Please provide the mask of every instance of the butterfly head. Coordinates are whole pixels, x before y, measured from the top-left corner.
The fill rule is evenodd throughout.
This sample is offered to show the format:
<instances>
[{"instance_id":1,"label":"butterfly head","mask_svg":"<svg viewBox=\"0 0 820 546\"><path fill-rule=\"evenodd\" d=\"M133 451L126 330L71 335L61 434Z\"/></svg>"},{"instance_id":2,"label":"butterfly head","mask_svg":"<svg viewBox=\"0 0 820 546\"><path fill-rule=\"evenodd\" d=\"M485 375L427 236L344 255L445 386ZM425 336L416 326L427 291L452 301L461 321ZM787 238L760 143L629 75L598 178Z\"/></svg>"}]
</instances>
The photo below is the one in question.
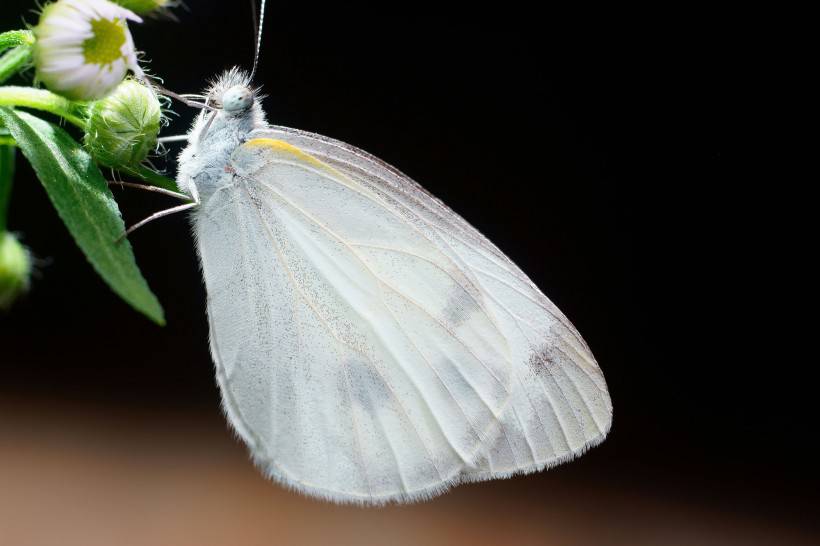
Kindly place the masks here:
<instances>
[{"instance_id":1,"label":"butterfly head","mask_svg":"<svg viewBox=\"0 0 820 546\"><path fill-rule=\"evenodd\" d=\"M244 141L246 135L255 130L261 129L267 126L266 118L261 105L261 96L258 89L251 86L248 74L236 67L225 72L213 81L202 97L206 106L197 117L189 134L194 141L201 144L206 141L227 143L236 140Z\"/></svg>"},{"instance_id":2,"label":"butterfly head","mask_svg":"<svg viewBox=\"0 0 820 546\"><path fill-rule=\"evenodd\" d=\"M249 75L236 67L225 72L212 82L206 93L207 103L211 106L230 116L240 116L253 109L261 98L258 93L259 89L251 87Z\"/></svg>"},{"instance_id":3,"label":"butterfly head","mask_svg":"<svg viewBox=\"0 0 820 546\"><path fill-rule=\"evenodd\" d=\"M253 90L244 85L236 85L226 90L223 94L221 99L222 109L225 113L230 115L235 114L240 114L251 108L255 102Z\"/></svg>"}]
</instances>

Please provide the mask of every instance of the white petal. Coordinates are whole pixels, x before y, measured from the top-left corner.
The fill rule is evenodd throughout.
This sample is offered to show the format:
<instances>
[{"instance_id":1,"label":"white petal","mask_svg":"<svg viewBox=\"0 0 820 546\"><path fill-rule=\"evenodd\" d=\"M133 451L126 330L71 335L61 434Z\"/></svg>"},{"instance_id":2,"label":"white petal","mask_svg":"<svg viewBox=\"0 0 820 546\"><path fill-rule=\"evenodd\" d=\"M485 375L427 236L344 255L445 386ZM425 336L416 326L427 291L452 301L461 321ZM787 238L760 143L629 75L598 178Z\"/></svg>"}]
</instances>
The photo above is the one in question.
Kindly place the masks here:
<instances>
[{"instance_id":1,"label":"white petal","mask_svg":"<svg viewBox=\"0 0 820 546\"><path fill-rule=\"evenodd\" d=\"M90 33L87 37L83 35L67 34L56 34L45 37L38 38L38 47L42 50L49 50L49 54L55 54L60 53L63 48L70 47L81 49L84 40L91 37Z\"/></svg>"},{"instance_id":2,"label":"white petal","mask_svg":"<svg viewBox=\"0 0 820 546\"><path fill-rule=\"evenodd\" d=\"M82 55L66 55L64 56L51 58L48 62L44 63L40 67L40 72L70 72L79 68L84 65Z\"/></svg>"},{"instance_id":3,"label":"white petal","mask_svg":"<svg viewBox=\"0 0 820 546\"><path fill-rule=\"evenodd\" d=\"M65 89L70 89L76 87L82 87L85 81L93 79L99 69L99 65L86 64L82 64L70 71L55 71L55 73L59 75L60 88Z\"/></svg>"},{"instance_id":4,"label":"white petal","mask_svg":"<svg viewBox=\"0 0 820 546\"><path fill-rule=\"evenodd\" d=\"M50 14L47 19L47 24L43 26L47 30L54 28L58 28L78 32L90 32L91 30L90 20L85 18L74 16L70 12L68 13L59 12Z\"/></svg>"}]
</instances>

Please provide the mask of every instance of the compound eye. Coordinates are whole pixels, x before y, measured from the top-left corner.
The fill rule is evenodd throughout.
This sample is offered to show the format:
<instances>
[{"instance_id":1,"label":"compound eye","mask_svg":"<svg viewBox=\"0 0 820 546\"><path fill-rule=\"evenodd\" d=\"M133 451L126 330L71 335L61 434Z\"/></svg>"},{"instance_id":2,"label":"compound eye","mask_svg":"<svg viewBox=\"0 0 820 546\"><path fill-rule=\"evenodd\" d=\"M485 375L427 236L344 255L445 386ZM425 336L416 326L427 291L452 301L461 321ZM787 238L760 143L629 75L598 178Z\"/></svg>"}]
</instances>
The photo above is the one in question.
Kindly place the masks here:
<instances>
[{"instance_id":1,"label":"compound eye","mask_svg":"<svg viewBox=\"0 0 820 546\"><path fill-rule=\"evenodd\" d=\"M250 108L253 103L253 94L250 89L244 86L234 86L225 91L222 98L222 107L225 112L234 113L241 112Z\"/></svg>"}]
</instances>

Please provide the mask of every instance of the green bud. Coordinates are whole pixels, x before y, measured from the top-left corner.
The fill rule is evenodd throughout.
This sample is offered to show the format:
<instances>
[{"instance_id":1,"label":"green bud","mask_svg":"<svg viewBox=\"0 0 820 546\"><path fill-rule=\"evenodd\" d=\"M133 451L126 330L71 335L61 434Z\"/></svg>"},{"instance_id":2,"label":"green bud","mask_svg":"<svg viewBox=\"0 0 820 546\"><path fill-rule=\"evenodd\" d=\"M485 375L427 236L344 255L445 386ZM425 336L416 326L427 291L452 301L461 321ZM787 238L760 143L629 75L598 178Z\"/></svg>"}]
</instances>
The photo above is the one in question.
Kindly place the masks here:
<instances>
[{"instance_id":1,"label":"green bud","mask_svg":"<svg viewBox=\"0 0 820 546\"><path fill-rule=\"evenodd\" d=\"M21 294L28 290L31 270L31 260L27 250L10 232L3 232L0 236L0 309L7 309L15 300Z\"/></svg>"},{"instance_id":2,"label":"green bud","mask_svg":"<svg viewBox=\"0 0 820 546\"><path fill-rule=\"evenodd\" d=\"M108 96L89 105L85 136L83 142L90 154L101 164L114 168L136 166L145 159L157 146L157 139L162 119L160 103L154 91L139 82L130 79L124 81Z\"/></svg>"},{"instance_id":3,"label":"green bud","mask_svg":"<svg viewBox=\"0 0 820 546\"><path fill-rule=\"evenodd\" d=\"M179 4L179 0L113 0L114 2L127 9L139 15L145 15L157 12L166 13L168 8L174 7Z\"/></svg>"}]
</instances>

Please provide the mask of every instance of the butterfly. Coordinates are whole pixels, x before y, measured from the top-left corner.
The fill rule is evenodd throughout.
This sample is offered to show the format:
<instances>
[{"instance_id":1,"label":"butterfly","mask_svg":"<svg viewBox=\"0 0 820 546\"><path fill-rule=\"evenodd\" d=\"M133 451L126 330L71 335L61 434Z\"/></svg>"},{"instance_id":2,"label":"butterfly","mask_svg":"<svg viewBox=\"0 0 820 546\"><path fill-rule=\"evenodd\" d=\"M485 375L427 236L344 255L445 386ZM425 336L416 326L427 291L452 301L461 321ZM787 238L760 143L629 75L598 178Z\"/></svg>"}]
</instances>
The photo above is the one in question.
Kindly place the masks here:
<instances>
[{"instance_id":1,"label":"butterfly","mask_svg":"<svg viewBox=\"0 0 820 546\"><path fill-rule=\"evenodd\" d=\"M191 219L206 289L211 351L227 420L248 448L256 465L270 478L301 493L339 503L377 504L425 500L457 484L538 471L571 459L604 440L611 426L612 406L603 374L586 343L573 325L509 258L460 216L397 169L351 145L316 134L268 124L250 75L234 68L221 75L201 97L205 105L187 136L188 144L179 157L177 185L192 200Z\"/></svg>"}]
</instances>

